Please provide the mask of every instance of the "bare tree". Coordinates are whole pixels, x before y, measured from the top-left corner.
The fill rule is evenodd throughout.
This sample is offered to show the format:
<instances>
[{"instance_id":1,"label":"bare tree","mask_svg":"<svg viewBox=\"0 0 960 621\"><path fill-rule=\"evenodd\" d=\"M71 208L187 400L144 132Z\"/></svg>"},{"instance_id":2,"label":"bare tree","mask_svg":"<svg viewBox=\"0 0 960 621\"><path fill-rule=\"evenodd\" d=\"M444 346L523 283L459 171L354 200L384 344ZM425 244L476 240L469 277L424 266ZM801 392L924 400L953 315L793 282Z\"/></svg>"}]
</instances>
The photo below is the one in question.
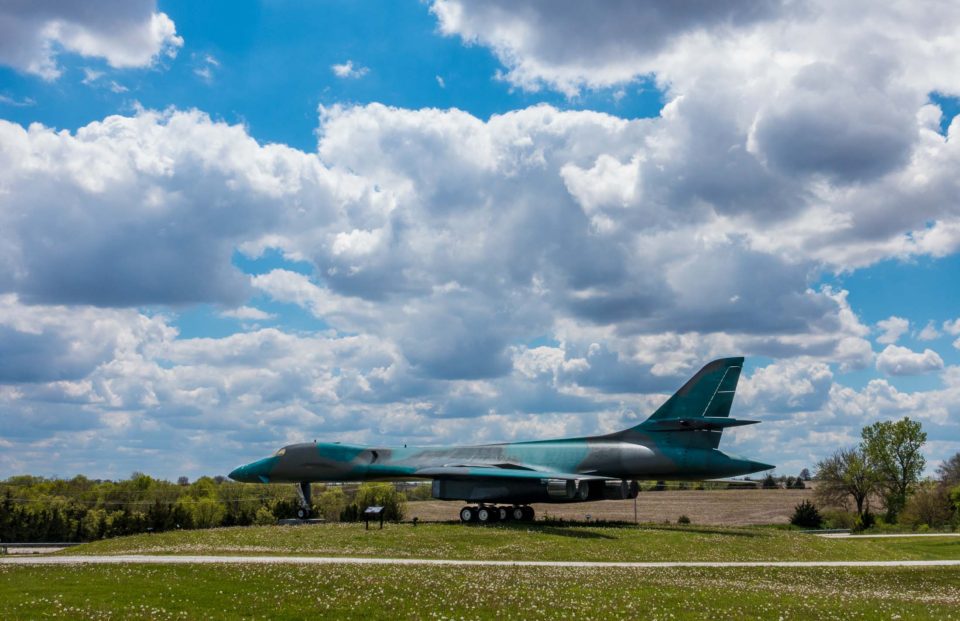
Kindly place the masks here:
<instances>
[{"instance_id":1,"label":"bare tree","mask_svg":"<svg viewBox=\"0 0 960 621\"><path fill-rule=\"evenodd\" d=\"M822 503L847 507L850 499L854 501L858 516L863 516L864 512L869 506L869 497L876 487L876 481L863 451L857 447L838 451L817 464L817 485L815 494Z\"/></svg>"},{"instance_id":2,"label":"bare tree","mask_svg":"<svg viewBox=\"0 0 960 621\"><path fill-rule=\"evenodd\" d=\"M960 452L958 452L949 459L944 461L937 469L938 478L943 485L950 488L960 484Z\"/></svg>"}]
</instances>

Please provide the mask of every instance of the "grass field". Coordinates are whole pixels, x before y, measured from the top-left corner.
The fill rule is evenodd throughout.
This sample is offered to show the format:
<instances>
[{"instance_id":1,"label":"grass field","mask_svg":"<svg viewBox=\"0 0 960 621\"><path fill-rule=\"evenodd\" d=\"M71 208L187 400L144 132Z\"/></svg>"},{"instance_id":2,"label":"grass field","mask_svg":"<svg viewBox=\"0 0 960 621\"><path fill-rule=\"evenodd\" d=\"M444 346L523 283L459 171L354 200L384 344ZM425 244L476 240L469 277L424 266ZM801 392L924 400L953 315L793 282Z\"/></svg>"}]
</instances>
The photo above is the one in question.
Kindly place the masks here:
<instances>
[{"instance_id":1,"label":"grass field","mask_svg":"<svg viewBox=\"0 0 960 621\"><path fill-rule=\"evenodd\" d=\"M936 568L837 569L833 568L774 569L764 568L711 569L691 568L644 570L613 568L597 569L525 567L278 566L148 566L20 567L0 566L0 596L4 619L67 618L165 619L304 618L385 619L459 619L482 618L523 619L757 619L960 619L960 570Z\"/></svg>"},{"instance_id":2,"label":"grass field","mask_svg":"<svg viewBox=\"0 0 960 621\"><path fill-rule=\"evenodd\" d=\"M508 524L488 526L467 526L456 523L438 524L387 524L383 530L365 530L360 524L326 524L294 527L280 526L247 527L189 531L177 531L104 540L69 549L64 554L190 554L368 556L399 558L607 561L799 561L960 559L960 538L827 539L776 528L749 527L641 526L530 525Z\"/></svg>"}]
</instances>

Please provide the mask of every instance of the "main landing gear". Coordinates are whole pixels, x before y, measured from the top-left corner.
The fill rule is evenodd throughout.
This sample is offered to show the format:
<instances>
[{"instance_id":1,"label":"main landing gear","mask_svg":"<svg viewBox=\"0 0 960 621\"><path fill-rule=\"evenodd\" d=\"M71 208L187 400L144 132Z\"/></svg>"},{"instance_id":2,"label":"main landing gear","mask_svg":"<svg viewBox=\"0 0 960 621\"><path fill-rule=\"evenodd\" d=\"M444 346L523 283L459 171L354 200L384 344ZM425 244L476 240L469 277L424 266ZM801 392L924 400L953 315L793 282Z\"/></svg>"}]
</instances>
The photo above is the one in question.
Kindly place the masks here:
<instances>
[{"instance_id":1,"label":"main landing gear","mask_svg":"<svg viewBox=\"0 0 960 621\"><path fill-rule=\"evenodd\" d=\"M480 505L478 506L467 506L462 508L459 515L462 523L468 523L473 522L485 524L501 521L533 521L535 516L534 508L526 505L521 506L503 507Z\"/></svg>"}]
</instances>

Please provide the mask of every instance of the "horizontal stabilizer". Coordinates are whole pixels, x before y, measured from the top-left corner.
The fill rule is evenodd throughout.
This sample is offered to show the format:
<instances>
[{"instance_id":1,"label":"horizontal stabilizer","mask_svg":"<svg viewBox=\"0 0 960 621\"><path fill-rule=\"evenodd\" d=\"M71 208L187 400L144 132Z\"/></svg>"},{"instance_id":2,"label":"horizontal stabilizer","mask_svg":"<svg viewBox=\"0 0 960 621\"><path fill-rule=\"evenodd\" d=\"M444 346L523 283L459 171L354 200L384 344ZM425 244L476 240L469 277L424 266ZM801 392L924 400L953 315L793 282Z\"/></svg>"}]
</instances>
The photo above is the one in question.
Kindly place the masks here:
<instances>
[{"instance_id":1,"label":"horizontal stabilizer","mask_svg":"<svg viewBox=\"0 0 960 621\"><path fill-rule=\"evenodd\" d=\"M647 420L638 427L644 431L663 432L706 430L721 430L727 428L755 424L761 421L734 419L726 417L700 417L698 418L686 418Z\"/></svg>"}]
</instances>

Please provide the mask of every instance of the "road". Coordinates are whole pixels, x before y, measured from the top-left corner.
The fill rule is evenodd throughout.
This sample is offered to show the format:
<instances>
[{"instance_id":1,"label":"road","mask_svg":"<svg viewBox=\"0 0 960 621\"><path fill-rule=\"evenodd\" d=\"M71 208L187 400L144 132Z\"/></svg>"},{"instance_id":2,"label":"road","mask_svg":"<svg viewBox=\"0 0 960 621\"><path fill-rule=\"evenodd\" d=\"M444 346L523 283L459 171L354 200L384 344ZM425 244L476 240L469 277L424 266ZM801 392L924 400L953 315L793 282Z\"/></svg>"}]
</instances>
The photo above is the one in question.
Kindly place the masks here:
<instances>
[{"instance_id":1,"label":"road","mask_svg":"<svg viewBox=\"0 0 960 621\"><path fill-rule=\"evenodd\" d=\"M347 564L368 565L431 565L454 566L516 566L584 568L638 568L645 569L679 567L720 568L755 567L803 568L812 567L929 567L960 566L960 560L845 561L760 561L738 562L611 562L543 561L475 560L330 557L296 556L234 556L162 555L118 555L114 556L53 556L9 557L0 558L0 565L76 565L117 564L290 564L313 565Z\"/></svg>"}]
</instances>

